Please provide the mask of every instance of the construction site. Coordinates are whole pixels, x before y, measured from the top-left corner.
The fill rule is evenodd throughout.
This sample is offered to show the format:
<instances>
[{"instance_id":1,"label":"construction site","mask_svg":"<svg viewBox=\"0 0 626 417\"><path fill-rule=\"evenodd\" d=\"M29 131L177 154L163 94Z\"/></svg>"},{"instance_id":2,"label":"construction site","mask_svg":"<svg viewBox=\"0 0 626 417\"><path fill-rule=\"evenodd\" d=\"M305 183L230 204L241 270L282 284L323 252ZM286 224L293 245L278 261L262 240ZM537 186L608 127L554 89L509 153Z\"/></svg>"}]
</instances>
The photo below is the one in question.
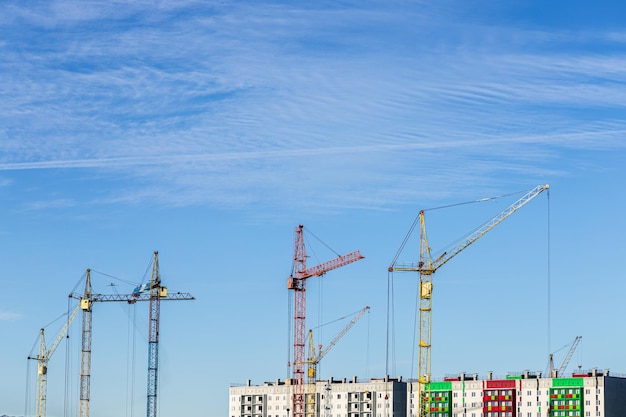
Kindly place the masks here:
<instances>
[{"instance_id":1,"label":"construction site","mask_svg":"<svg viewBox=\"0 0 626 417\"><path fill-rule=\"evenodd\" d=\"M436 271L509 217L544 192L549 193L549 185L538 185L440 254L432 254L426 230L425 210L421 210L386 272L409 272L419 277L419 295L416 303L418 312L416 352L418 361L417 375L390 375L361 379L356 376L320 378L318 371L319 364L370 309L367 305L353 315L345 326L325 345L314 343L312 330L307 326L306 282L365 258L358 249L314 266L306 265L309 257L305 243L305 227L299 224L294 231L292 273L287 279L287 289L293 301L289 322L294 335L290 343L289 377L256 384L249 380L244 384L232 384L228 389L228 417L544 417L577 416L619 417L626 408L626 377L611 373L608 369L566 370L583 336L576 336L560 363L555 364L551 353L547 371L526 371L499 376L487 370L482 374L461 372L443 377L434 376L431 370L432 354L438 350L432 346L433 277ZM85 271L83 291L68 294L77 303L68 313L64 326L48 346L43 328L40 332L38 353L29 355L28 359L37 362L36 417L46 417L48 363L80 312L82 325L79 383L79 417L90 417L91 385L92 308L95 303L124 303L132 305L142 301L148 305L146 417L156 417L158 407L160 302L165 301L190 301L196 298L187 292L172 292L162 283L159 268L158 252L153 253L149 279L127 294L102 294L93 292L90 268ZM398 260L414 229L419 231L420 261L401 264Z\"/></svg>"},{"instance_id":2,"label":"construction site","mask_svg":"<svg viewBox=\"0 0 626 417\"><path fill-rule=\"evenodd\" d=\"M230 387L229 417L496 417L591 416L614 417L621 416L626 408L626 377L610 375L609 369L567 372L567 366L582 337L575 338L561 364L556 367L550 354L548 373L525 371L518 374L495 376L489 371L484 375L460 373L456 376L434 378L431 373L433 289L433 276L436 271L487 233L549 188L548 184L535 187L499 213L440 254L432 255L426 230L425 210L421 210L387 271L412 272L419 274L418 325L417 334L418 375L406 379L401 376L386 376L361 380L356 377L320 380L317 375L317 365L369 308L362 309L335 338L323 348L314 344L311 330L306 333L306 280L365 258L357 250L315 266L308 266L303 226L299 225L295 230L293 268L287 283L287 289L293 293L293 354L290 366L292 373L290 378L254 385L249 379L245 385ZM404 265L397 260L415 227L419 230L420 260Z\"/></svg>"}]
</instances>

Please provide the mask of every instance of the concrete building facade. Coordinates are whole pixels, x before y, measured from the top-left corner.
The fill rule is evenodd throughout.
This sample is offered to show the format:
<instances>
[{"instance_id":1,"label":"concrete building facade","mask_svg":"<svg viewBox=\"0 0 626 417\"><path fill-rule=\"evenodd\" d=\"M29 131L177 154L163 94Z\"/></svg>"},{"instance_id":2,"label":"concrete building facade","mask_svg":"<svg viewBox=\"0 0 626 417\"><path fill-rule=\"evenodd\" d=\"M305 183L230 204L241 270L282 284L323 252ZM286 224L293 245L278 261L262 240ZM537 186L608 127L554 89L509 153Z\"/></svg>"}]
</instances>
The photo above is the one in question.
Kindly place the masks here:
<instances>
[{"instance_id":1,"label":"concrete building facade","mask_svg":"<svg viewBox=\"0 0 626 417\"><path fill-rule=\"evenodd\" d=\"M429 417L626 417L626 377L609 375L608 371L593 370L588 372L579 372L567 377L542 378L541 373L524 372L518 375L495 377L489 372L486 379L480 379L477 374L470 375L462 374L429 384L426 391L420 394L420 385L414 381L404 381L400 378L383 378L360 381L355 378L338 380L318 381L306 395L306 417L420 417L420 400L425 402ZM292 387L288 381L277 381L257 386L248 384L230 387L229 417L292 417Z\"/></svg>"},{"instance_id":2,"label":"concrete building facade","mask_svg":"<svg viewBox=\"0 0 626 417\"><path fill-rule=\"evenodd\" d=\"M479 379L477 375L460 374L456 377L450 377L440 382L432 382L421 398L426 401L429 417L619 417L626 416L626 377L609 376L609 371L593 371L572 374L568 377L560 377L542 378L541 373L524 372L518 375L511 375L501 378L494 378L490 372L486 379ZM419 390L418 384L410 383L408 388L410 392L409 397L413 397ZM410 417L419 417L419 407L410 404Z\"/></svg>"},{"instance_id":3,"label":"concrete building facade","mask_svg":"<svg viewBox=\"0 0 626 417\"><path fill-rule=\"evenodd\" d=\"M326 381L316 381L314 392L306 392L306 417L407 417L407 384L400 379L383 378L360 381L355 377L349 380L344 379L340 380L330 379ZM277 380L273 382L266 382L262 385L254 386L248 381L244 386L230 386L229 411L229 417L292 417L292 387L288 381Z\"/></svg>"}]
</instances>

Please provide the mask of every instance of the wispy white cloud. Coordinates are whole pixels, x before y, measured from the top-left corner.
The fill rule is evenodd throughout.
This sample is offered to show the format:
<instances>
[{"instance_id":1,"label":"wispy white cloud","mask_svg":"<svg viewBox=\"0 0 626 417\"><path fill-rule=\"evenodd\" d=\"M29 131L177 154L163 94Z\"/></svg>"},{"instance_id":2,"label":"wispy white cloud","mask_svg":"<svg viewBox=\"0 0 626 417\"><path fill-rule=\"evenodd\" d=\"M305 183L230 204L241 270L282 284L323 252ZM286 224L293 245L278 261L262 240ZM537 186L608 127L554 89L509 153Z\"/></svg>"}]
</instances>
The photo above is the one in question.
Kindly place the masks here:
<instances>
[{"instance_id":1,"label":"wispy white cloud","mask_svg":"<svg viewBox=\"0 0 626 417\"><path fill-rule=\"evenodd\" d=\"M22 314L13 312L1 311L0 312L0 321L15 321L19 320L23 317Z\"/></svg>"},{"instance_id":2,"label":"wispy white cloud","mask_svg":"<svg viewBox=\"0 0 626 417\"><path fill-rule=\"evenodd\" d=\"M497 173L543 177L560 154L580 148L623 149L625 124L619 115L626 97L623 56L582 47L590 42L614 42L621 37L617 32L576 34L470 24L459 15L423 4L341 3L300 7L284 3L206 5L200 1L153 7L152 2L130 4L93 2L80 9L72 1L56 1L30 9L13 2L3 18L7 42L1 45L0 73L8 82L0 92L0 171L90 169L128 186L111 194L109 201L128 202L155 195L176 195L177 204L205 202L236 205L256 201L278 201L297 187L306 187L316 200L342 205L371 205L371 195L381 195L380 202L412 197L414 182L437 184L453 177L460 187L477 179L462 175L471 169L487 181ZM8 35L17 24L24 27L23 35ZM28 33L45 34L36 45ZM73 201L54 194L52 203ZM363 192L352 191L367 183Z\"/></svg>"},{"instance_id":3,"label":"wispy white cloud","mask_svg":"<svg viewBox=\"0 0 626 417\"><path fill-rule=\"evenodd\" d=\"M591 148L595 143L598 149L620 146L626 131L626 122L617 129L614 125L610 131L605 125L587 129L581 132L545 134L522 136L505 136L489 137L485 135L433 142L429 141L414 143L367 144L351 146L334 146L314 148L262 150L225 153L173 155L172 154L109 158L92 158L69 160L58 160L6 163L0 163L0 171L9 171L47 169L112 168L136 167L146 165L167 166L194 163L209 163L223 161L267 160L274 159L280 160L305 157L312 158L327 155L353 155L360 153L431 151L443 151L456 150L462 152L464 148L468 149L485 148L504 144L508 146L533 144L537 145L548 144L564 146L576 146L577 142ZM0 185L9 185L12 181L5 179L0 181Z\"/></svg>"},{"instance_id":4,"label":"wispy white cloud","mask_svg":"<svg viewBox=\"0 0 626 417\"><path fill-rule=\"evenodd\" d=\"M25 207L30 210L35 210L58 209L65 209L76 206L76 202L69 199L46 199L48 200L35 201L31 201L26 204Z\"/></svg>"}]
</instances>

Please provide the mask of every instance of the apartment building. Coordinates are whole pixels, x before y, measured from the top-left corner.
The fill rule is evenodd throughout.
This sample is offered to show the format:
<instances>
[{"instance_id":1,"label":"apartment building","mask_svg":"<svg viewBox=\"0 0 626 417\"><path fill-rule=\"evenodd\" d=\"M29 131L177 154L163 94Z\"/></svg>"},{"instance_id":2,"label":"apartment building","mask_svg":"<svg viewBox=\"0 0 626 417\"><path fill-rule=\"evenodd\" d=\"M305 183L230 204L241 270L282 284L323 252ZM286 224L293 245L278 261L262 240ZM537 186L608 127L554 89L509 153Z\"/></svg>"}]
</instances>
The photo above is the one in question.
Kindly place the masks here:
<instances>
[{"instance_id":1,"label":"apartment building","mask_svg":"<svg viewBox=\"0 0 626 417\"><path fill-rule=\"evenodd\" d=\"M476 374L469 375L464 373L428 384L425 391L420 393L421 387L417 382L388 377L365 380L350 379L318 381L306 389L305 417L420 417L420 400L425 402L427 417L626 417L626 377L610 375L608 370L601 371L595 370L579 372L563 377L542 378L541 373L524 372L495 378L491 372L483 380ZM293 386L287 381L276 380L255 386L248 381L244 386L230 386L229 417L293 417L292 398Z\"/></svg>"}]
</instances>

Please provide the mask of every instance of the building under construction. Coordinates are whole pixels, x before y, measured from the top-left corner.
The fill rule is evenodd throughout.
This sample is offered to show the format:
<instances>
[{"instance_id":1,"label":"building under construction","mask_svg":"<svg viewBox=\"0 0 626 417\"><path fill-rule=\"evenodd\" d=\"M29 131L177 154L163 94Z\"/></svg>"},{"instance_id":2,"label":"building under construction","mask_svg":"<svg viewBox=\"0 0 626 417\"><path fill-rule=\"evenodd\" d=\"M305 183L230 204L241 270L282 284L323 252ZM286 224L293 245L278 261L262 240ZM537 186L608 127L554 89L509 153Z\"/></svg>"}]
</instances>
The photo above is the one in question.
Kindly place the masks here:
<instances>
[{"instance_id":1,"label":"building under construction","mask_svg":"<svg viewBox=\"0 0 626 417\"><path fill-rule=\"evenodd\" d=\"M306 357L306 283L309 278L321 276L332 270L363 259L358 250L312 267L308 266L302 225L297 226L294 237L294 252L292 273L286 287L293 292L293 359L291 363L292 377L284 381L267 382L256 386L249 383L230 387L229 412L230 417L537 417L622 417L626 408L626 377L610 375L608 370L600 371L578 372L566 377L563 371L580 337L577 338L561 368L555 370L550 356L550 371L543 378L541 373L526 372L495 378L491 372L485 377L464 374L439 380L431 379L431 355L433 276L436 271L542 193L549 190L549 185L545 184L534 188L439 255L432 256L426 231L425 210L421 210L397 254L388 268L388 272L413 272L419 274L418 318L418 372L415 381L389 377L359 381L356 377L349 380L316 380L316 366L323 356L345 332L345 330L323 351L316 352L310 336L308 353ZM417 224L420 235L420 257L418 262L403 264L396 261ZM474 201L488 201L498 197Z\"/></svg>"},{"instance_id":2,"label":"building under construction","mask_svg":"<svg viewBox=\"0 0 626 417\"><path fill-rule=\"evenodd\" d=\"M578 371L566 377L555 377L545 378L539 373L524 372L518 375L495 377L489 372L485 378L463 374L427 384L421 398L428 417L591 417L622 417L626 408L626 377L610 375L608 370L599 371L595 369L587 372ZM315 381L314 391L306 394L306 417L420 417L420 383L416 381L405 381L401 378L386 378L363 381L355 377L351 379ZM259 385L230 386L229 417L289 417L293 416L292 397L295 391L289 380L285 381L276 380Z\"/></svg>"}]
</instances>

